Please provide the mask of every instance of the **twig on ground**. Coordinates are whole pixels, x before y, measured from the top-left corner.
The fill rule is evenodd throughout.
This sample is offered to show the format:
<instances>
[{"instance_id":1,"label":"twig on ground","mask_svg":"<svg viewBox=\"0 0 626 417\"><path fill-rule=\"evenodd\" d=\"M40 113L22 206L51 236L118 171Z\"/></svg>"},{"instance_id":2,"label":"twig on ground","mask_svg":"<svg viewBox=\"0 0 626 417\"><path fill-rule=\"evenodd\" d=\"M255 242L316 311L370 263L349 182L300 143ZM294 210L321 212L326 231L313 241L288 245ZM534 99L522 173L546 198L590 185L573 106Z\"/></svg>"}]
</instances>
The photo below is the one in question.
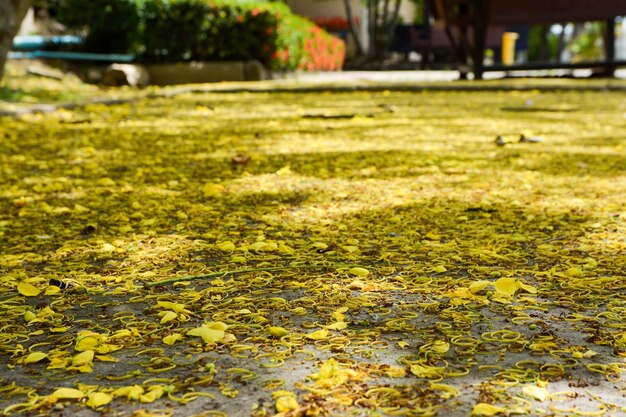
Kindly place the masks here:
<instances>
[{"instance_id":1,"label":"twig on ground","mask_svg":"<svg viewBox=\"0 0 626 417\"><path fill-rule=\"evenodd\" d=\"M144 284L144 287L149 288L159 286L163 286L181 282L203 279L220 277L236 275L245 273L278 271L282 270L297 269L323 269L341 267L351 267L354 265L294 265L278 267L257 268L227 271L218 272L196 275L189 275L181 277L168 279Z\"/></svg>"},{"instance_id":2,"label":"twig on ground","mask_svg":"<svg viewBox=\"0 0 626 417\"><path fill-rule=\"evenodd\" d=\"M540 241L539 244L544 244L549 243L555 241L563 240L567 238L567 236L563 235L564 236L560 236L547 239Z\"/></svg>"}]
</instances>

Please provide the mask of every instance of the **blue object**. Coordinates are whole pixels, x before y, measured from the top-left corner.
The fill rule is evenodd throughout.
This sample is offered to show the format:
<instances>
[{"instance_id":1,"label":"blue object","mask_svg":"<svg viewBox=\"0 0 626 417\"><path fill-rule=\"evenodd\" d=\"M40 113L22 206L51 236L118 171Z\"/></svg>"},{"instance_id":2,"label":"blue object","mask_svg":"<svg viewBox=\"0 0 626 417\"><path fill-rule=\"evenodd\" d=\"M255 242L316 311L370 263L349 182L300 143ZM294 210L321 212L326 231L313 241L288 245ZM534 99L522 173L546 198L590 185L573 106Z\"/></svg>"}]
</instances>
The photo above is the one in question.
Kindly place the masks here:
<instances>
[{"instance_id":1,"label":"blue object","mask_svg":"<svg viewBox=\"0 0 626 417\"><path fill-rule=\"evenodd\" d=\"M36 51L18 52L9 52L8 58L13 59L35 59L42 58L59 59L74 60L93 61L116 62L132 62L135 58L135 54L106 54L88 53L76 52L54 51L34 50Z\"/></svg>"},{"instance_id":2,"label":"blue object","mask_svg":"<svg viewBox=\"0 0 626 417\"><path fill-rule=\"evenodd\" d=\"M13 50L34 50L41 49L47 46L58 45L77 45L82 43L83 37L70 35L47 37L36 35L31 35L29 36L16 36L13 41Z\"/></svg>"}]
</instances>

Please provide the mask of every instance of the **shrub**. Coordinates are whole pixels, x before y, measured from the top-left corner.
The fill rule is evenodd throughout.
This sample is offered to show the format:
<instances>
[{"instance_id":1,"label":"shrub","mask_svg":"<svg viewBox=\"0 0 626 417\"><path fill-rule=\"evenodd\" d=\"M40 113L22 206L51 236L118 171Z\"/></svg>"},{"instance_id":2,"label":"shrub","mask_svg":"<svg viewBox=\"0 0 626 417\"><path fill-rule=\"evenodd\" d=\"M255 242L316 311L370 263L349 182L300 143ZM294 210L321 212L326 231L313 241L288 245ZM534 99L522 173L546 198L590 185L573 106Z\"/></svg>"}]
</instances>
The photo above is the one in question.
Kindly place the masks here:
<instances>
[{"instance_id":1,"label":"shrub","mask_svg":"<svg viewBox=\"0 0 626 417\"><path fill-rule=\"evenodd\" d=\"M342 41L333 37L304 18L293 14L285 4L260 0L96 0L85 3L81 0L60 0L58 18L72 28L89 28L84 48L92 52L136 52L144 62L173 62L191 60L244 60L257 59L273 70L334 70L342 67L345 54L345 47Z\"/></svg>"},{"instance_id":2,"label":"shrub","mask_svg":"<svg viewBox=\"0 0 626 417\"><path fill-rule=\"evenodd\" d=\"M203 42L203 36L209 29L206 17L209 13L210 8L206 1L200 0L174 1L160 0L151 0L145 2L143 9L143 59L156 62L163 61L169 62L176 61L181 61L198 58L201 53Z\"/></svg>"},{"instance_id":3,"label":"shrub","mask_svg":"<svg viewBox=\"0 0 626 417\"><path fill-rule=\"evenodd\" d=\"M82 0L58 0L51 3L56 11L56 18L64 24L73 29L88 29L83 48L88 51L102 53L125 53L136 50L140 46L141 40L141 19L140 15L141 3L137 0L90 0L86 2Z\"/></svg>"},{"instance_id":4,"label":"shrub","mask_svg":"<svg viewBox=\"0 0 626 417\"><path fill-rule=\"evenodd\" d=\"M210 21L210 31L206 39L206 46L209 53L205 58L226 60L233 59L257 59L267 65L271 62L277 40L276 27L278 23L276 16L267 10L261 10L253 8L247 9L233 5L214 5L211 10Z\"/></svg>"},{"instance_id":5,"label":"shrub","mask_svg":"<svg viewBox=\"0 0 626 417\"><path fill-rule=\"evenodd\" d=\"M270 68L284 70L292 70L296 69L309 71L324 70L337 70L342 68L345 57L345 44L339 39L330 35L307 19L290 13L281 16L279 11L279 23L277 29L279 35L277 41L276 50L272 58ZM271 3L275 7L280 5Z\"/></svg>"}]
</instances>

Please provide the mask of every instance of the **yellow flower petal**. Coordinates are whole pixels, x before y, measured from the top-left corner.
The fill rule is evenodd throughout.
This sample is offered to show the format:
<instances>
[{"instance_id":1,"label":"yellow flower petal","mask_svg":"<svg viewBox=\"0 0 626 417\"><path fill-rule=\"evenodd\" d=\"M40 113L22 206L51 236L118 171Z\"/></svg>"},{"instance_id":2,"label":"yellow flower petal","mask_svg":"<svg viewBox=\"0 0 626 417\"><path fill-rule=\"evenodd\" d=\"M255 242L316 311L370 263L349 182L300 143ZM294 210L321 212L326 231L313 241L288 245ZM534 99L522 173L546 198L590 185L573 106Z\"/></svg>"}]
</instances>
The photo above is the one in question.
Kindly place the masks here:
<instances>
[{"instance_id":1,"label":"yellow flower petal","mask_svg":"<svg viewBox=\"0 0 626 417\"><path fill-rule=\"evenodd\" d=\"M49 396L58 399L82 399L85 395L83 392L77 389L69 388L59 388Z\"/></svg>"},{"instance_id":2,"label":"yellow flower petal","mask_svg":"<svg viewBox=\"0 0 626 417\"><path fill-rule=\"evenodd\" d=\"M41 352L33 352L24 358L23 363L25 364L29 364L36 363L48 357L49 356L45 353Z\"/></svg>"},{"instance_id":3,"label":"yellow flower petal","mask_svg":"<svg viewBox=\"0 0 626 417\"><path fill-rule=\"evenodd\" d=\"M507 296L513 296L519 288L519 284L517 280L512 278L500 278L496 280L494 285L495 289L499 294Z\"/></svg>"},{"instance_id":4,"label":"yellow flower petal","mask_svg":"<svg viewBox=\"0 0 626 417\"><path fill-rule=\"evenodd\" d=\"M428 343L420 347L419 350L421 352L432 352L440 354L442 354L446 353L450 349L450 345L446 342L441 340L437 340L430 343Z\"/></svg>"},{"instance_id":5,"label":"yellow flower petal","mask_svg":"<svg viewBox=\"0 0 626 417\"><path fill-rule=\"evenodd\" d=\"M397 378L403 377L406 376L406 369L402 367L401 367L392 366L385 370L385 374L390 377Z\"/></svg>"},{"instance_id":6,"label":"yellow flower petal","mask_svg":"<svg viewBox=\"0 0 626 417\"><path fill-rule=\"evenodd\" d=\"M364 268L358 267L352 267L348 272L352 275L361 276L365 276L369 275L370 271Z\"/></svg>"},{"instance_id":7,"label":"yellow flower petal","mask_svg":"<svg viewBox=\"0 0 626 417\"><path fill-rule=\"evenodd\" d=\"M162 397L165 392L163 388L159 386L154 386L156 387L151 387L149 392L140 396L139 401L143 403L149 403L153 402Z\"/></svg>"},{"instance_id":8,"label":"yellow flower petal","mask_svg":"<svg viewBox=\"0 0 626 417\"><path fill-rule=\"evenodd\" d=\"M597 267L598 266L598 262L594 259L590 257L587 258L583 260L586 262L584 266L583 264L583 269L593 269Z\"/></svg>"},{"instance_id":9,"label":"yellow flower petal","mask_svg":"<svg viewBox=\"0 0 626 417\"><path fill-rule=\"evenodd\" d=\"M279 413L293 411L298 409L299 405L296 398L288 396L279 397L276 401L276 409Z\"/></svg>"},{"instance_id":10,"label":"yellow flower petal","mask_svg":"<svg viewBox=\"0 0 626 417\"><path fill-rule=\"evenodd\" d=\"M54 358L50 358L50 363L47 367L47 369L51 370L52 369L62 369L67 367L70 361L69 359L62 357L52 357Z\"/></svg>"},{"instance_id":11,"label":"yellow flower petal","mask_svg":"<svg viewBox=\"0 0 626 417\"><path fill-rule=\"evenodd\" d=\"M312 332L306 336L306 337L313 340L321 340L327 338L329 333L327 329L323 329Z\"/></svg>"},{"instance_id":12,"label":"yellow flower petal","mask_svg":"<svg viewBox=\"0 0 626 417\"><path fill-rule=\"evenodd\" d=\"M498 414L502 414L506 412L505 408L485 403L479 403L474 406L471 412L471 416L493 416Z\"/></svg>"},{"instance_id":13,"label":"yellow flower petal","mask_svg":"<svg viewBox=\"0 0 626 417\"><path fill-rule=\"evenodd\" d=\"M29 297L36 296L40 294L42 290L40 290L31 284L26 282L20 282L17 287L18 292L23 295Z\"/></svg>"},{"instance_id":14,"label":"yellow flower petal","mask_svg":"<svg viewBox=\"0 0 626 417\"><path fill-rule=\"evenodd\" d=\"M480 280L472 282L469 286L469 289L470 293L474 294L483 290L488 287L492 285L492 282L487 280Z\"/></svg>"},{"instance_id":15,"label":"yellow flower petal","mask_svg":"<svg viewBox=\"0 0 626 417\"><path fill-rule=\"evenodd\" d=\"M111 395L101 392L96 392L89 394L86 404L89 408L95 409L107 404L112 401L113 397Z\"/></svg>"},{"instance_id":16,"label":"yellow flower petal","mask_svg":"<svg viewBox=\"0 0 626 417\"><path fill-rule=\"evenodd\" d=\"M105 343L98 347L97 352L101 354L104 354L112 352L119 350L123 348L123 347L124 346Z\"/></svg>"},{"instance_id":17,"label":"yellow flower petal","mask_svg":"<svg viewBox=\"0 0 626 417\"><path fill-rule=\"evenodd\" d=\"M579 269L574 267L570 268L564 273L568 276L574 278L583 276L583 272Z\"/></svg>"},{"instance_id":18,"label":"yellow flower petal","mask_svg":"<svg viewBox=\"0 0 626 417\"><path fill-rule=\"evenodd\" d=\"M187 335L201 337L205 343L214 343L220 341L224 338L225 334L224 330L218 330L210 328L206 324L202 326L192 329L187 332Z\"/></svg>"},{"instance_id":19,"label":"yellow flower petal","mask_svg":"<svg viewBox=\"0 0 626 417\"><path fill-rule=\"evenodd\" d=\"M411 365L410 369L411 373L419 377L428 378L438 378L442 377L445 371L445 368L432 366L422 363L421 363Z\"/></svg>"},{"instance_id":20,"label":"yellow flower petal","mask_svg":"<svg viewBox=\"0 0 626 417\"><path fill-rule=\"evenodd\" d=\"M539 401L544 401L549 395L547 389L542 387L539 387L535 385L527 385L522 388L522 392L528 396Z\"/></svg>"},{"instance_id":21,"label":"yellow flower petal","mask_svg":"<svg viewBox=\"0 0 626 417\"><path fill-rule=\"evenodd\" d=\"M287 330L282 327L276 326L270 326L268 330L269 332L273 337L280 338L289 334Z\"/></svg>"},{"instance_id":22,"label":"yellow flower petal","mask_svg":"<svg viewBox=\"0 0 626 417\"><path fill-rule=\"evenodd\" d=\"M188 314L192 313L190 311L186 309L186 305L184 304L165 301L159 301L158 300L157 305L165 309L170 310L177 313L184 313Z\"/></svg>"},{"instance_id":23,"label":"yellow flower petal","mask_svg":"<svg viewBox=\"0 0 626 417\"><path fill-rule=\"evenodd\" d=\"M342 330L347 328L348 326L348 324L346 322L340 321L324 327L329 330Z\"/></svg>"},{"instance_id":24,"label":"yellow flower petal","mask_svg":"<svg viewBox=\"0 0 626 417\"><path fill-rule=\"evenodd\" d=\"M106 362L119 362L119 360L118 359L111 356L105 355L95 355L95 359L98 359L99 361Z\"/></svg>"},{"instance_id":25,"label":"yellow flower petal","mask_svg":"<svg viewBox=\"0 0 626 417\"><path fill-rule=\"evenodd\" d=\"M217 246L221 251L228 252L234 251L236 248L233 242L229 241L225 241L217 244Z\"/></svg>"},{"instance_id":26,"label":"yellow flower petal","mask_svg":"<svg viewBox=\"0 0 626 417\"><path fill-rule=\"evenodd\" d=\"M176 333L174 334L173 334L163 337L162 341L167 345L171 345L175 344L175 342L182 339L184 337L180 334Z\"/></svg>"},{"instance_id":27,"label":"yellow flower petal","mask_svg":"<svg viewBox=\"0 0 626 417\"><path fill-rule=\"evenodd\" d=\"M205 197L220 196L223 192L223 188L221 185L213 183L206 183L202 188L202 192Z\"/></svg>"},{"instance_id":28,"label":"yellow flower petal","mask_svg":"<svg viewBox=\"0 0 626 417\"><path fill-rule=\"evenodd\" d=\"M75 370L81 373L88 373L93 372L93 364L91 363L87 363L89 364L82 365L82 366L67 368L71 370Z\"/></svg>"},{"instance_id":29,"label":"yellow flower petal","mask_svg":"<svg viewBox=\"0 0 626 417\"><path fill-rule=\"evenodd\" d=\"M216 330L220 330L224 331L227 330L228 327L229 326L222 322L210 322L205 324L207 328Z\"/></svg>"},{"instance_id":30,"label":"yellow flower petal","mask_svg":"<svg viewBox=\"0 0 626 417\"><path fill-rule=\"evenodd\" d=\"M28 323L37 318L36 314L33 312L29 310L25 312L23 316L24 320Z\"/></svg>"},{"instance_id":31,"label":"yellow flower petal","mask_svg":"<svg viewBox=\"0 0 626 417\"><path fill-rule=\"evenodd\" d=\"M598 354L598 353L592 350L588 350L582 354L582 357L587 359L592 357Z\"/></svg>"},{"instance_id":32,"label":"yellow flower petal","mask_svg":"<svg viewBox=\"0 0 626 417\"><path fill-rule=\"evenodd\" d=\"M456 388L450 385L438 383L431 383L430 385L430 389L436 391L443 391L444 394L441 396L446 399L447 399L459 396L460 395L460 391Z\"/></svg>"},{"instance_id":33,"label":"yellow flower petal","mask_svg":"<svg viewBox=\"0 0 626 417\"><path fill-rule=\"evenodd\" d=\"M77 336L75 350L78 351L95 350L101 342L105 342L106 337L103 335L89 331L80 332Z\"/></svg>"},{"instance_id":34,"label":"yellow flower petal","mask_svg":"<svg viewBox=\"0 0 626 417\"><path fill-rule=\"evenodd\" d=\"M520 289L522 289L527 292L532 294L536 294L537 293L537 289L534 287L530 285L524 283L518 280L518 285Z\"/></svg>"},{"instance_id":35,"label":"yellow flower petal","mask_svg":"<svg viewBox=\"0 0 626 417\"><path fill-rule=\"evenodd\" d=\"M71 327L67 326L63 326L61 327L57 327L51 328L48 330L52 333L63 333L67 331Z\"/></svg>"},{"instance_id":36,"label":"yellow flower petal","mask_svg":"<svg viewBox=\"0 0 626 417\"><path fill-rule=\"evenodd\" d=\"M48 286L48 287L45 291L45 295L53 295L57 294L61 292L61 288L57 287L58 286L50 285L52 286Z\"/></svg>"},{"instance_id":37,"label":"yellow flower petal","mask_svg":"<svg viewBox=\"0 0 626 417\"><path fill-rule=\"evenodd\" d=\"M87 350L73 357L72 362L72 366L79 367L84 365L89 364L93 361L95 354L96 353L92 350Z\"/></svg>"},{"instance_id":38,"label":"yellow flower petal","mask_svg":"<svg viewBox=\"0 0 626 417\"><path fill-rule=\"evenodd\" d=\"M112 392L113 397L125 397L129 400L139 400L144 391L142 387L138 385L133 386L121 387Z\"/></svg>"},{"instance_id":39,"label":"yellow flower petal","mask_svg":"<svg viewBox=\"0 0 626 417\"><path fill-rule=\"evenodd\" d=\"M163 316L160 321L161 324L164 324L177 318L178 316L178 314L172 311L167 311Z\"/></svg>"}]
</instances>

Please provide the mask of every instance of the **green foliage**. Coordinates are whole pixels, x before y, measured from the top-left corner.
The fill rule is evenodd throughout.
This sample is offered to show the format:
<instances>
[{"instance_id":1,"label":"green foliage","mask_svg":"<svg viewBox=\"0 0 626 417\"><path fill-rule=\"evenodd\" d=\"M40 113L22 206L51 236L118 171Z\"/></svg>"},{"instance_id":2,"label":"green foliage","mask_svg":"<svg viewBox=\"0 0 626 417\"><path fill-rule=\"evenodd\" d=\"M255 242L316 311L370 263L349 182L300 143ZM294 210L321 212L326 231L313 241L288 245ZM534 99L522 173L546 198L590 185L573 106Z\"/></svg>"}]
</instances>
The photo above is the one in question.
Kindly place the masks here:
<instances>
[{"instance_id":1,"label":"green foliage","mask_svg":"<svg viewBox=\"0 0 626 417\"><path fill-rule=\"evenodd\" d=\"M528 57L530 61L554 60L558 59L558 51L559 35L547 30L544 37L545 28L540 25L536 25L531 28L529 35L529 44ZM545 52L546 56L542 56L542 47L545 48Z\"/></svg>"},{"instance_id":2,"label":"green foliage","mask_svg":"<svg viewBox=\"0 0 626 417\"><path fill-rule=\"evenodd\" d=\"M602 59L604 55L603 42L603 36L604 24L600 22L588 22L568 46L572 53L572 61L577 62L594 61Z\"/></svg>"},{"instance_id":3,"label":"green foliage","mask_svg":"<svg viewBox=\"0 0 626 417\"><path fill-rule=\"evenodd\" d=\"M210 30L206 37L207 58L224 60L241 59L258 59L265 64L270 64L277 47L277 32L278 18L269 10L260 10L256 8L240 7L225 4L215 6L211 8L209 17L210 21Z\"/></svg>"},{"instance_id":4,"label":"green foliage","mask_svg":"<svg viewBox=\"0 0 626 417\"><path fill-rule=\"evenodd\" d=\"M136 49L141 37L141 16L140 16L142 1L138 0L91 0L87 2L80 0L59 0L57 7L57 19L64 24L71 28L81 30L88 29L84 45L85 50L104 53L124 53Z\"/></svg>"},{"instance_id":5,"label":"green foliage","mask_svg":"<svg viewBox=\"0 0 626 417\"><path fill-rule=\"evenodd\" d=\"M426 24L428 17L426 13L426 0L410 0L410 2L414 4L414 9L413 22L411 23L418 24Z\"/></svg>"},{"instance_id":6,"label":"green foliage","mask_svg":"<svg viewBox=\"0 0 626 417\"><path fill-rule=\"evenodd\" d=\"M144 29L142 38L145 58L151 61L178 61L198 57L201 53L202 37L198 35L207 32L207 22L205 18L209 11L209 6L205 1L199 0L177 1L159 0L145 1L143 12Z\"/></svg>"},{"instance_id":7,"label":"green foliage","mask_svg":"<svg viewBox=\"0 0 626 417\"><path fill-rule=\"evenodd\" d=\"M65 24L76 29L88 29L85 48L91 52L138 52L146 62L173 62L189 60L242 60L257 59L272 69L281 70L330 70L342 68L346 48L343 43L317 27L307 19L294 15L283 2L269 2L261 0L99 0L85 4L79 0L59 0L59 18Z\"/></svg>"}]
</instances>

